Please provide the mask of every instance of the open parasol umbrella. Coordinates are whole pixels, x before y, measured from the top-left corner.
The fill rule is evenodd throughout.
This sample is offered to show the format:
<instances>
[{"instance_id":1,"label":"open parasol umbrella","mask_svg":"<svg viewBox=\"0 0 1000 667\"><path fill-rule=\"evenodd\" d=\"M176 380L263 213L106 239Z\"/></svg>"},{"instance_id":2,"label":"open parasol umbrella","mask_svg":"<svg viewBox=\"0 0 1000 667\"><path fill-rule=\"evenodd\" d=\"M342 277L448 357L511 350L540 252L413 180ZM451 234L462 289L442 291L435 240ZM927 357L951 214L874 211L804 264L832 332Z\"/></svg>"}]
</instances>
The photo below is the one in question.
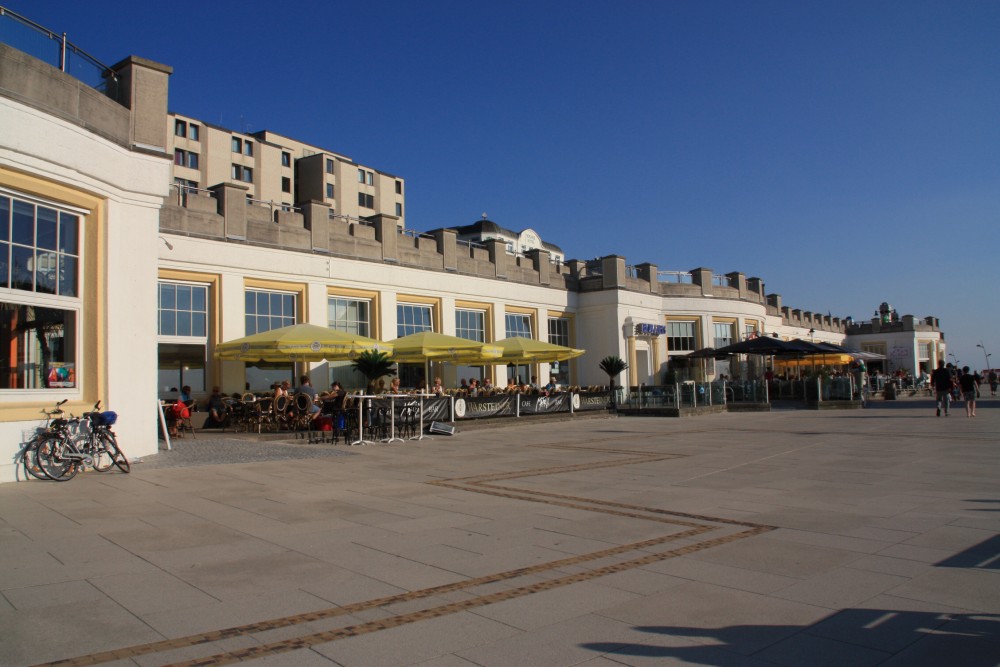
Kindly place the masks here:
<instances>
[{"instance_id":1,"label":"open parasol umbrella","mask_svg":"<svg viewBox=\"0 0 1000 667\"><path fill-rule=\"evenodd\" d=\"M390 355L394 361L402 363L424 363L428 365L432 361L466 364L480 364L493 362L502 354L499 346L428 331L424 331L401 337L392 341L393 349ZM427 367L425 376L429 382L431 370Z\"/></svg>"},{"instance_id":2,"label":"open parasol umbrella","mask_svg":"<svg viewBox=\"0 0 1000 667\"><path fill-rule=\"evenodd\" d=\"M351 359L363 351L372 350L391 352L393 345L356 334L303 323L270 330L219 344L215 350L215 357L220 359L250 362L264 361L269 362L298 362Z\"/></svg>"},{"instance_id":3,"label":"open parasol umbrella","mask_svg":"<svg viewBox=\"0 0 1000 667\"><path fill-rule=\"evenodd\" d=\"M495 363L548 363L565 361L585 354L585 350L566 347L524 337L512 337L495 342L503 350L500 358L495 360Z\"/></svg>"},{"instance_id":4,"label":"open parasol umbrella","mask_svg":"<svg viewBox=\"0 0 1000 667\"><path fill-rule=\"evenodd\" d=\"M429 331L425 331L408 335L391 341L392 349L391 356L394 361L406 363L429 361L448 361L458 363L486 363L501 356L501 351L497 346Z\"/></svg>"}]
</instances>

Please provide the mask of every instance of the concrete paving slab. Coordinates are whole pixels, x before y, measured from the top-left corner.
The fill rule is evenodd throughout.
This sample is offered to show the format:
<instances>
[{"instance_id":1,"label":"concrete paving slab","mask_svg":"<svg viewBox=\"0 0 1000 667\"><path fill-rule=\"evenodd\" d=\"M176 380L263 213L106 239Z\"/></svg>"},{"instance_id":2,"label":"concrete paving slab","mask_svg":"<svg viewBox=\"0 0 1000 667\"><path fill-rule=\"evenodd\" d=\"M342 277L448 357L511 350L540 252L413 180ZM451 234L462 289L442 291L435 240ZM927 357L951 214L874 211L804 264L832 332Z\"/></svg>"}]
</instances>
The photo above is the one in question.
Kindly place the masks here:
<instances>
[{"instance_id":1,"label":"concrete paving slab","mask_svg":"<svg viewBox=\"0 0 1000 667\"><path fill-rule=\"evenodd\" d=\"M148 665L216 659L278 665L656 664L995 664L1000 558L1000 464L995 435L1000 425L1000 401L984 401L978 420L936 420L928 403L903 402L834 413L791 411L681 419L621 418L542 425L528 423L403 445L327 449L233 437L186 442L183 451L135 464L133 474L85 474L66 484L28 482L0 487L0 664L20 665L76 657L79 663ZM57 640L44 633L55 621L63 631Z\"/></svg>"}]
</instances>

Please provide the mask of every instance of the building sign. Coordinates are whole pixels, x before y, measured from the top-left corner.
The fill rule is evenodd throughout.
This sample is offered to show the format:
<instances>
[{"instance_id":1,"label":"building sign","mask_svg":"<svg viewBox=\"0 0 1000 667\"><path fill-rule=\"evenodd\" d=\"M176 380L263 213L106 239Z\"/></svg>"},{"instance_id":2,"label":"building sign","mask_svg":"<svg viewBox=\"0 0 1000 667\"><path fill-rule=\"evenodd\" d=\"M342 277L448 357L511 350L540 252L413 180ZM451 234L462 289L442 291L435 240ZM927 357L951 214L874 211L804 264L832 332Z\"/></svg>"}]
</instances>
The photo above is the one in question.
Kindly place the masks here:
<instances>
[{"instance_id":1,"label":"building sign","mask_svg":"<svg viewBox=\"0 0 1000 667\"><path fill-rule=\"evenodd\" d=\"M666 335L666 325L645 323L640 323L635 325L635 334L642 336L651 336Z\"/></svg>"}]
</instances>

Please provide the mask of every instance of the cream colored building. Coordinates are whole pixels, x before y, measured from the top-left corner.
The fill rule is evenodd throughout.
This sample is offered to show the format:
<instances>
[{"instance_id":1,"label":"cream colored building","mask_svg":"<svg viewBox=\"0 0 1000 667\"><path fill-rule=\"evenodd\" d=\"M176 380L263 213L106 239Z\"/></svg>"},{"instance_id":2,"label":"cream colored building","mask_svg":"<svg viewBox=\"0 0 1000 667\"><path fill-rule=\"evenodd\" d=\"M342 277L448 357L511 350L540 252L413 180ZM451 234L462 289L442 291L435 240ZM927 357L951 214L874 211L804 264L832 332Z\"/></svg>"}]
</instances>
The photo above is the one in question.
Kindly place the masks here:
<instances>
[{"instance_id":1,"label":"cream colored building","mask_svg":"<svg viewBox=\"0 0 1000 667\"><path fill-rule=\"evenodd\" d=\"M239 134L167 110L170 67L131 57L114 66L118 86L107 95L20 51L0 44L0 226L8 232L0 241L0 381L0 481L19 479L18 447L42 421L42 410L62 400L77 415L98 401L121 414L116 430L128 456L139 457L157 452L156 405L186 383L200 399L216 384L226 393L265 389L271 382L308 372L319 389L335 378L359 386L343 363L255 365L213 359L218 343L300 321L354 331L387 341L416 331L430 330L488 342L520 335L587 350L585 355L562 365L434 367L448 385L457 385L460 377L488 377L501 386L509 375L582 386L607 384L597 362L608 354L620 356L630 364L621 385L662 384L666 370L702 347L716 347L757 334L851 344L853 330L842 319L784 306L778 294L765 294L763 280L736 272L718 275L707 267L673 272L611 254L587 261L564 258L561 249L532 230L442 228L421 234L403 230L404 180L275 133ZM885 343L900 347L905 339L939 357L945 353L941 331L932 317L907 330L905 318L898 336ZM404 384L415 382L419 367L403 367Z\"/></svg>"},{"instance_id":2,"label":"cream colored building","mask_svg":"<svg viewBox=\"0 0 1000 667\"><path fill-rule=\"evenodd\" d=\"M191 117L169 112L165 120L169 144L168 151L173 157L174 200L181 203L188 194L222 183L238 184L246 188L246 198L254 205L268 210L274 220L278 211L291 211L301 201L320 201L330 205L330 215L357 219L381 214L394 216L399 226L405 228L405 187L403 179L356 162L347 157L267 130L253 133L243 133L219 127Z\"/></svg>"}]
</instances>

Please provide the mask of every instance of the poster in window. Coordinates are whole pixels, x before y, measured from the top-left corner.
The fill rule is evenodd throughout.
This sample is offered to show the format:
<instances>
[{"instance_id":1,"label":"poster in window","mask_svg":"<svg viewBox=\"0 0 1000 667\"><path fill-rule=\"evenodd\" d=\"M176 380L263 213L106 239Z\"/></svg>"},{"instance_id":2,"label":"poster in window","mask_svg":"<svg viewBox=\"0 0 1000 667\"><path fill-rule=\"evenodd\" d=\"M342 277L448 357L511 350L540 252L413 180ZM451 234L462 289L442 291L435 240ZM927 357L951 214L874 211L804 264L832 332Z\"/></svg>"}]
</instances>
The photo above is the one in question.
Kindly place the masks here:
<instances>
[{"instance_id":1,"label":"poster in window","mask_svg":"<svg viewBox=\"0 0 1000 667\"><path fill-rule=\"evenodd\" d=\"M47 383L47 387L52 388L73 388L76 386L75 377L75 364L71 362L51 362L48 364Z\"/></svg>"}]
</instances>

